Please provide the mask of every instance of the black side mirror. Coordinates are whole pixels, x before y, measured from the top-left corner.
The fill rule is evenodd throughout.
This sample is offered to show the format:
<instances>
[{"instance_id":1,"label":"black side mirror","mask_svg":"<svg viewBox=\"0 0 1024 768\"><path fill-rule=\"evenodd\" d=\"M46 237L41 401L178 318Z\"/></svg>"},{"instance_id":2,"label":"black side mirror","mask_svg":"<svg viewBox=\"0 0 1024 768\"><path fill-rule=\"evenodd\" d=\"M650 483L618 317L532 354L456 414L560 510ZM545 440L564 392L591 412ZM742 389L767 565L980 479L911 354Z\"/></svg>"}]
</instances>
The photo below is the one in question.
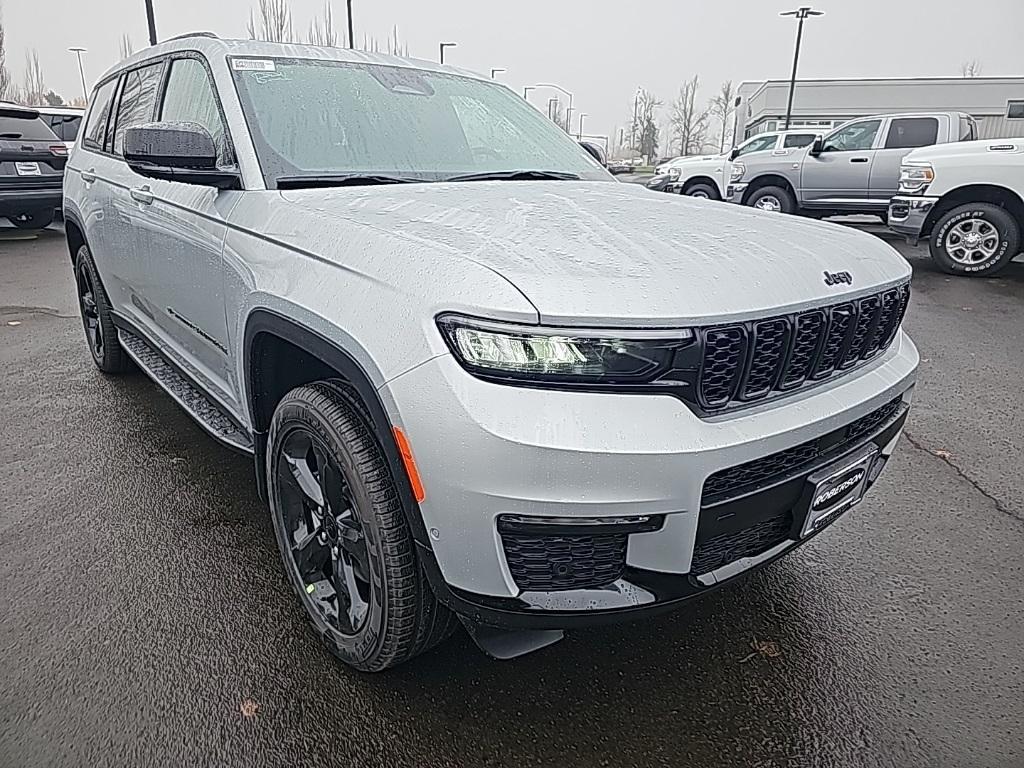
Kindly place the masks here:
<instances>
[{"instance_id":1,"label":"black side mirror","mask_svg":"<svg viewBox=\"0 0 1024 768\"><path fill-rule=\"evenodd\" d=\"M585 141L580 141L579 144L599 163L604 167L607 167L607 162L603 150L593 143Z\"/></svg>"},{"instance_id":2,"label":"black side mirror","mask_svg":"<svg viewBox=\"0 0 1024 768\"><path fill-rule=\"evenodd\" d=\"M240 188L240 178L237 171L217 168L217 150L213 139L207 130L198 124L185 122L159 122L130 127L125 132L123 154L125 161L134 172L149 177L221 188Z\"/></svg>"},{"instance_id":3,"label":"black side mirror","mask_svg":"<svg viewBox=\"0 0 1024 768\"><path fill-rule=\"evenodd\" d=\"M735 160L739 155L739 148L733 148L729 154L729 159L731 160Z\"/></svg>"},{"instance_id":4,"label":"black side mirror","mask_svg":"<svg viewBox=\"0 0 1024 768\"><path fill-rule=\"evenodd\" d=\"M816 156L820 155L823 151L824 145L824 141L822 137L819 136L815 138L808 153L812 156Z\"/></svg>"}]
</instances>

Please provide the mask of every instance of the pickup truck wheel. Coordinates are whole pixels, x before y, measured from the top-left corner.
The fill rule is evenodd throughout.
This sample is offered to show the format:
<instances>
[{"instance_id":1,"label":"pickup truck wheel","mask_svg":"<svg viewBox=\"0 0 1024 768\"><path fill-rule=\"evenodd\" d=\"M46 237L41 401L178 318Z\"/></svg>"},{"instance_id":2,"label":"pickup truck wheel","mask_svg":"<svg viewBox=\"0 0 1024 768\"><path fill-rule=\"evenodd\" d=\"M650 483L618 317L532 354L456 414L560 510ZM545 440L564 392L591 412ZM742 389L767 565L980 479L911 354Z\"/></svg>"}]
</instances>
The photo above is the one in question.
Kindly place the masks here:
<instances>
[{"instance_id":1,"label":"pickup truck wheel","mask_svg":"<svg viewBox=\"0 0 1024 768\"><path fill-rule=\"evenodd\" d=\"M53 222L55 215L54 209L42 209L13 216L9 219L14 226L21 229L43 229Z\"/></svg>"},{"instance_id":2,"label":"pickup truck wheel","mask_svg":"<svg viewBox=\"0 0 1024 768\"><path fill-rule=\"evenodd\" d=\"M987 276L995 274L1014 258L1021 249L1021 229L1017 221L1003 208L986 202L959 206L946 213L934 226L929 245L931 257L944 272L955 275L974 276Z\"/></svg>"},{"instance_id":3,"label":"pickup truck wheel","mask_svg":"<svg viewBox=\"0 0 1024 768\"><path fill-rule=\"evenodd\" d=\"M791 194L787 189L776 186L765 186L755 191L747 201L747 205L761 210L791 214L796 211L796 202Z\"/></svg>"},{"instance_id":4,"label":"pickup truck wheel","mask_svg":"<svg viewBox=\"0 0 1024 768\"><path fill-rule=\"evenodd\" d=\"M699 198L714 200L718 200L719 196L714 188L707 184L701 183L697 183L688 187L683 190L683 194L689 196Z\"/></svg>"},{"instance_id":5,"label":"pickup truck wheel","mask_svg":"<svg viewBox=\"0 0 1024 768\"><path fill-rule=\"evenodd\" d=\"M92 260L87 246L82 245L78 250L75 262L75 278L81 316L86 338L94 363L104 374L120 374L133 369L133 363L121 347L110 313L110 304Z\"/></svg>"},{"instance_id":6,"label":"pickup truck wheel","mask_svg":"<svg viewBox=\"0 0 1024 768\"><path fill-rule=\"evenodd\" d=\"M401 663L445 639L456 626L455 616L438 603L421 568L390 469L372 429L339 388L326 381L293 389L278 403L269 430L266 468L273 525L288 577L315 631L335 657L362 671L381 671Z\"/></svg>"}]
</instances>

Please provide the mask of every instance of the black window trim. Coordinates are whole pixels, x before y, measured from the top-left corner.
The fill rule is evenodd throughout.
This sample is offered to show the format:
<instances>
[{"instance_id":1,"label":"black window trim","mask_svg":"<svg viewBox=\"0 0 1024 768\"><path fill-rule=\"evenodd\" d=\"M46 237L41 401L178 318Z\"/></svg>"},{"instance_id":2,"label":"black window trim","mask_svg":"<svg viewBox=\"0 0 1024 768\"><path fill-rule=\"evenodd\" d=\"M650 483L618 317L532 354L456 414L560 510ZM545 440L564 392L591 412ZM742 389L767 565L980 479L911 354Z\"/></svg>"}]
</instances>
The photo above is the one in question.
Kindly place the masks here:
<instances>
[{"instance_id":1,"label":"black window trim","mask_svg":"<svg viewBox=\"0 0 1024 768\"><path fill-rule=\"evenodd\" d=\"M121 72L118 72L97 83L92 92L93 101L85 116L82 129L82 138L81 143L83 150L102 155L108 154L103 150L106 144L106 136L110 126L109 120L111 112L117 98L120 85ZM110 82L114 82L114 89L110 102L107 106L106 122L102 144L98 147L91 143L85 129L90 126L93 111L96 107L95 98L97 93Z\"/></svg>"},{"instance_id":2,"label":"black window trim","mask_svg":"<svg viewBox=\"0 0 1024 768\"><path fill-rule=\"evenodd\" d=\"M105 153L114 158L123 159L123 156L116 153L113 148L116 131L120 116L120 111L124 88L129 75L152 66L160 66L161 70L159 75L161 81L158 85L157 93L154 97L154 103L153 110L150 115L150 121L155 119L157 100L160 94L160 90L167 66L167 56L159 56L121 71L120 76L121 80L115 92L116 100L116 107L111 115L112 120L108 124L108 134L104 147L110 146Z\"/></svg>"},{"instance_id":3,"label":"black window trim","mask_svg":"<svg viewBox=\"0 0 1024 768\"><path fill-rule=\"evenodd\" d=\"M116 124L116 111L119 106L124 78L127 73L157 63L166 61L168 54L164 53L134 63L130 66L115 71L95 85L92 92L93 97L104 86L113 81L117 81L111 103L108 109L104 139L102 148L98 148L89 144L83 131L81 144L83 149L98 155L116 159L123 159L107 150L107 146L112 146L113 138L112 124L111 117ZM92 103L83 118L83 130L88 125L94 105Z\"/></svg>"},{"instance_id":4,"label":"black window trim","mask_svg":"<svg viewBox=\"0 0 1024 768\"><path fill-rule=\"evenodd\" d=\"M205 70L218 112L224 128L225 144L225 156L226 164L222 167L226 170L236 170L240 171L230 127L210 64L206 56L197 51L190 50L172 52L166 55L167 61L160 86L157 93L155 115L157 120L162 119L166 91L173 68L174 61L186 59L198 60Z\"/></svg>"}]
</instances>

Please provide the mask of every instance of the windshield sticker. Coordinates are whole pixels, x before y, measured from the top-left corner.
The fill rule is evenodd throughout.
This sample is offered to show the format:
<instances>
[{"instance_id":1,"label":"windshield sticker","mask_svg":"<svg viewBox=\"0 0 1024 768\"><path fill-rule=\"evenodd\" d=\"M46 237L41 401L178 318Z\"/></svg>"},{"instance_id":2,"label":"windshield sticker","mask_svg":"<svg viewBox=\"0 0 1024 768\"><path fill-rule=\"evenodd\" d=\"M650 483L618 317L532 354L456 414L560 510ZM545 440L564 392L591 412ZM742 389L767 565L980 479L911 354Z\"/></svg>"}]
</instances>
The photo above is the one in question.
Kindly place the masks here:
<instances>
[{"instance_id":1,"label":"windshield sticker","mask_svg":"<svg viewBox=\"0 0 1024 768\"><path fill-rule=\"evenodd\" d=\"M232 63L234 71L276 72L275 62L271 60L247 59L233 59Z\"/></svg>"}]
</instances>

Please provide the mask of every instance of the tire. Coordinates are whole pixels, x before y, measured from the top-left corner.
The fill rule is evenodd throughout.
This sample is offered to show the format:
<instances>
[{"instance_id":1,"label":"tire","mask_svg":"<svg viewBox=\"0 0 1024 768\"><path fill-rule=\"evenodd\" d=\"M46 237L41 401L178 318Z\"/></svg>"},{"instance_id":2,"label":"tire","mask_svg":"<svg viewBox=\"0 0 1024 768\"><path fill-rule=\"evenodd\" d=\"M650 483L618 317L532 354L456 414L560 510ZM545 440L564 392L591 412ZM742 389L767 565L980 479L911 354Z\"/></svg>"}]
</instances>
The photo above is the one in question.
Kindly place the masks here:
<instances>
[{"instance_id":1,"label":"tire","mask_svg":"<svg viewBox=\"0 0 1024 768\"><path fill-rule=\"evenodd\" d=\"M683 189L682 194L693 197L714 200L720 200L720 196L714 187L705 183L696 183Z\"/></svg>"},{"instance_id":2,"label":"tire","mask_svg":"<svg viewBox=\"0 0 1024 768\"><path fill-rule=\"evenodd\" d=\"M55 209L43 209L12 216L9 219L16 228L29 230L34 229L44 229L52 223L55 217Z\"/></svg>"},{"instance_id":3,"label":"tire","mask_svg":"<svg viewBox=\"0 0 1024 768\"><path fill-rule=\"evenodd\" d=\"M76 254L75 265L76 286L79 302L79 307L87 342L94 362L100 371L109 375L122 374L133 369L134 365L121 346L110 312L110 304L92 260L87 246L82 245Z\"/></svg>"},{"instance_id":4,"label":"tire","mask_svg":"<svg viewBox=\"0 0 1024 768\"><path fill-rule=\"evenodd\" d=\"M313 630L337 658L360 671L375 672L394 667L431 648L449 636L457 625L457 618L436 600L421 566L392 473L369 423L339 384L320 382L291 390L279 403L270 424L266 464L269 500L275 533L288 579L299 598Z\"/></svg>"},{"instance_id":5,"label":"tire","mask_svg":"<svg viewBox=\"0 0 1024 768\"><path fill-rule=\"evenodd\" d=\"M947 212L934 225L929 243L931 257L943 272L954 275L980 277L994 275L1009 263L1021 250L1021 225L1004 208L988 203L978 203L959 206Z\"/></svg>"},{"instance_id":6,"label":"tire","mask_svg":"<svg viewBox=\"0 0 1024 768\"><path fill-rule=\"evenodd\" d=\"M746 205L763 210L793 214L796 210L796 202L793 196L787 189L776 186L766 186L755 190L747 200Z\"/></svg>"}]
</instances>

